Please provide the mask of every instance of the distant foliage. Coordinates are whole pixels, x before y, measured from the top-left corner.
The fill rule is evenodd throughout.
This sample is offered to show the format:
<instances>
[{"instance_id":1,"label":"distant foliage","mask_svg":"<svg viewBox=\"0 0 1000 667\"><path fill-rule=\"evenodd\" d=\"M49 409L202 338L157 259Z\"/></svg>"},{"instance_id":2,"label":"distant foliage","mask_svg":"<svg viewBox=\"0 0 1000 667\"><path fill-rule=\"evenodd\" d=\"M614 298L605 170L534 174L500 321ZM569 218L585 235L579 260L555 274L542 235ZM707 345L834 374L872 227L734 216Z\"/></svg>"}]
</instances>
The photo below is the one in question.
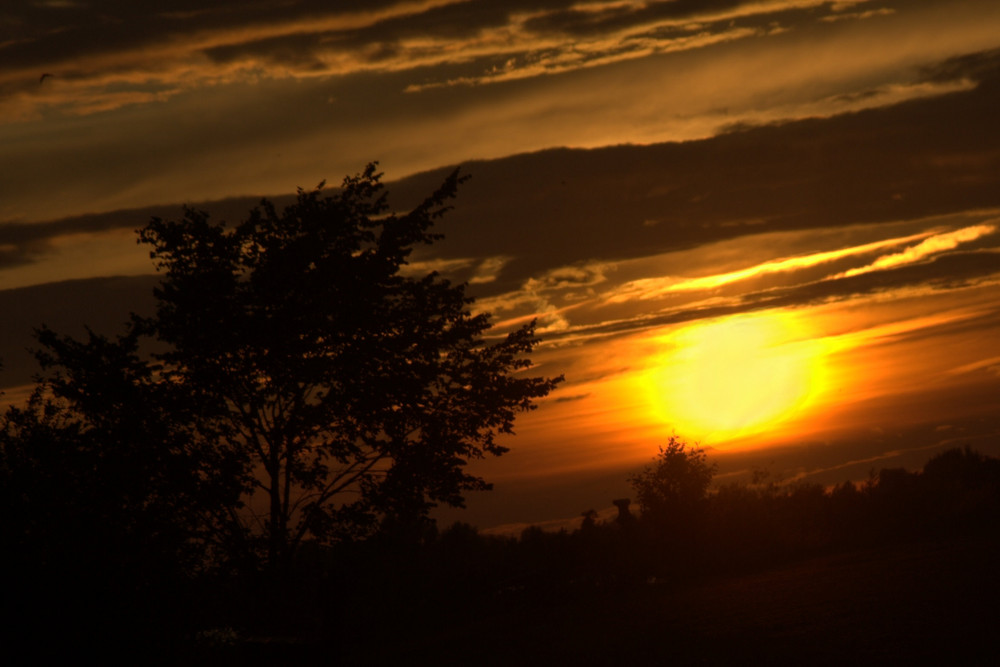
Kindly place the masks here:
<instances>
[{"instance_id":1,"label":"distant foliage","mask_svg":"<svg viewBox=\"0 0 1000 667\"><path fill-rule=\"evenodd\" d=\"M991 535L1000 517L1000 460L965 449L946 450L929 461L922 473L889 469L876 473L865 483L844 482L829 489L816 484L781 484L758 474L750 482L732 482L712 487L710 474L715 469L702 451L675 439L667 444L643 473L634 477L641 483L659 479L654 471L676 481L667 471L696 482L662 486L658 497L694 509L683 522L664 522L659 514L645 514L631 527L614 518L601 523L589 509L578 531L549 532L530 526L517 539L483 536L468 524L456 524L428 542L425 549L412 556L424 586L417 596L424 600L456 595L485 604L530 603L542 597L563 600L582 591L654 583L683 585L695 576L751 570L842 549L854 549L912 540L949 539L970 535ZM375 560L374 570L385 571L384 561Z\"/></svg>"},{"instance_id":2,"label":"distant foliage","mask_svg":"<svg viewBox=\"0 0 1000 667\"><path fill-rule=\"evenodd\" d=\"M717 468L715 463L710 464L703 449L689 446L678 437L672 436L666 445L661 447L652 464L639 473L630 477L629 481L636 495L642 516L645 521L673 528L690 523L694 514L700 514L703 510L707 493Z\"/></svg>"}]
</instances>

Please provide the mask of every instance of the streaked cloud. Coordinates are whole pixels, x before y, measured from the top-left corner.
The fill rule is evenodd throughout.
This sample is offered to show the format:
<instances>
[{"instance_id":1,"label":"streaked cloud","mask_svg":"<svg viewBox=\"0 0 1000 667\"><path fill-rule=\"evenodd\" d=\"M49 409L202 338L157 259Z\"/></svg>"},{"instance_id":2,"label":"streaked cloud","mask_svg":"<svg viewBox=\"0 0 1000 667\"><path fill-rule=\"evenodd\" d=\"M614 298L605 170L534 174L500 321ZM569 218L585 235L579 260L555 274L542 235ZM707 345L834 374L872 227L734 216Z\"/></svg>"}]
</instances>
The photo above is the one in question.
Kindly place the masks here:
<instances>
[{"instance_id":1,"label":"streaked cloud","mask_svg":"<svg viewBox=\"0 0 1000 667\"><path fill-rule=\"evenodd\" d=\"M1000 377L1000 356L983 359L952 369L951 373L957 375L979 371L986 371Z\"/></svg>"},{"instance_id":2,"label":"streaked cloud","mask_svg":"<svg viewBox=\"0 0 1000 667\"><path fill-rule=\"evenodd\" d=\"M414 93L444 86L466 86L496 83L559 74L581 69L599 67L621 62L674 52L695 49L754 36L766 36L767 30L744 28L735 28L715 33L706 31L668 38L646 39L637 39L627 48L620 48L616 39L610 44L605 41L594 44L588 44L575 41L571 44L561 43L537 50L523 51L527 44L513 50L514 55L498 65L493 65L481 74L406 86L406 92ZM535 39L528 42L533 49L539 46Z\"/></svg>"},{"instance_id":3,"label":"streaked cloud","mask_svg":"<svg viewBox=\"0 0 1000 667\"><path fill-rule=\"evenodd\" d=\"M122 106L160 102L189 89L271 79L307 79L410 71L414 77L403 89L413 91L450 85L495 83L574 71L749 38L779 34L816 21L849 18L860 20L893 13L891 7L844 14L842 6L827 0L763 0L756 2L595 2L505 3L503 8L469 0L419 0L398 2L341 4L336 10L317 2L286 4L223 5L215 10L139 12L120 6L107 12L103 21L78 11L50 11L6 18L29 29L26 37L4 43L8 65L0 68L0 110L6 118L30 119L47 109L80 114L98 113ZM36 86L38 67L54 75L46 87ZM51 23L49 29L41 28L43 18Z\"/></svg>"},{"instance_id":4,"label":"streaked cloud","mask_svg":"<svg viewBox=\"0 0 1000 667\"><path fill-rule=\"evenodd\" d=\"M851 113L982 91L982 82L992 76L988 56L976 64L959 60L1000 47L1000 12L987 0L969 0L944 6L930 0L879 3L896 14L830 24L818 19L848 11L842 4L809 0L785 2L682 2L572 3L567 1L496 3L473 1L340 3L336 9L318 1L215 4L208 10L178 0L159 4L160 12L124 2L105 3L100 14L88 8L5 8L1 14L18 32L0 48L0 137L11 172L0 183L0 220L36 221L172 202L279 193L354 171L376 157L396 176L476 158L489 159L558 146L588 147L698 140L752 126L781 124L808 118L844 118ZM645 220L661 220L664 211L653 211ZM923 39L932 25L935 39Z\"/></svg>"},{"instance_id":5,"label":"streaked cloud","mask_svg":"<svg viewBox=\"0 0 1000 667\"><path fill-rule=\"evenodd\" d=\"M617 303L639 299L648 299L659 298L670 292L707 290L767 274L792 271L811 267L856 255L870 253L871 251L901 244L930 236L932 231L901 238L894 238L841 249L802 256L777 259L723 274L704 276L693 278L653 278L631 281L621 286L617 292L607 297L610 302ZM846 273L837 277L844 277L855 273Z\"/></svg>"},{"instance_id":6,"label":"streaked cloud","mask_svg":"<svg viewBox=\"0 0 1000 667\"><path fill-rule=\"evenodd\" d=\"M935 254L954 249L963 243L967 243L996 233L998 227L993 224L983 224L948 232L935 234L915 245L909 247L900 252L882 256L869 265L848 270L833 277L835 278L848 277L920 261Z\"/></svg>"},{"instance_id":7,"label":"streaked cloud","mask_svg":"<svg viewBox=\"0 0 1000 667\"><path fill-rule=\"evenodd\" d=\"M879 8L856 12L848 12L837 14L832 14L822 17L820 20L827 22L831 22L843 20L860 20L867 19L879 16L888 16L894 14L896 10L889 8Z\"/></svg>"}]
</instances>

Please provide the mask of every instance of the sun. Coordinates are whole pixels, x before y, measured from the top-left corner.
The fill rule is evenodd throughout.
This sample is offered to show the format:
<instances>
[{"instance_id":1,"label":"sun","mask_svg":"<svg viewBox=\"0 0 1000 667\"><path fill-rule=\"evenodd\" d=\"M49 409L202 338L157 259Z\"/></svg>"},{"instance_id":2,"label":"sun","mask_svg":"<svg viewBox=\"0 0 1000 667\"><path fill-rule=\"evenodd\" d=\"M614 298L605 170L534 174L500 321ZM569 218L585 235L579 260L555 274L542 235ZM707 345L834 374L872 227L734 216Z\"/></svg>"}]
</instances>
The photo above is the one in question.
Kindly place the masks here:
<instances>
[{"instance_id":1,"label":"sun","mask_svg":"<svg viewBox=\"0 0 1000 667\"><path fill-rule=\"evenodd\" d=\"M781 422L802 414L813 402L824 386L824 354L820 341L814 339L798 317L791 313L775 312L730 317L685 327L659 339L660 352L656 353L643 383L653 411L683 436L717 442L758 433L778 426Z\"/></svg>"}]
</instances>

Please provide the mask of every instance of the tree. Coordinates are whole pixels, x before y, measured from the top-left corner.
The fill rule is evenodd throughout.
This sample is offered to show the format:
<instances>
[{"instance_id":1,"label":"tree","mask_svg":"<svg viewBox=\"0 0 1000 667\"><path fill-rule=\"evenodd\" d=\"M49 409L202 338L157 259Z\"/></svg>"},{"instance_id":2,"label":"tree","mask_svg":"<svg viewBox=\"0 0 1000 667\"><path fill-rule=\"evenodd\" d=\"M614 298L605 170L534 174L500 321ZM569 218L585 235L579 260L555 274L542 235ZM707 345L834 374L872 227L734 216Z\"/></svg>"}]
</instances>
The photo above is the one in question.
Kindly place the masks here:
<instances>
[{"instance_id":1,"label":"tree","mask_svg":"<svg viewBox=\"0 0 1000 667\"><path fill-rule=\"evenodd\" d=\"M46 476L62 475L55 482L77 510L112 530L119 529L155 540L148 549L192 570L205 565L205 551L219 549L214 529L231 508L238 505L241 486L235 476L236 460L197 436L192 427L193 404L163 383L157 367L140 352L141 328L134 326L113 340L88 330L85 342L62 336L44 326L35 333L41 346L34 354L48 377L38 385L25 407L11 407L2 421L8 452L20 451L22 462L33 461Z\"/></svg>"},{"instance_id":2,"label":"tree","mask_svg":"<svg viewBox=\"0 0 1000 667\"><path fill-rule=\"evenodd\" d=\"M717 464L708 464L706 454L702 448L689 448L684 441L675 436L671 436L666 446L661 446L652 464L647 466L639 473L629 477L629 481L636 494L642 517L647 523L652 523L675 529L690 523L695 514L699 513L705 500L708 489L717 469Z\"/></svg>"},{"instance_id":3,"label":"tree","mask_svg":"<svg viewBox=\"0 0 1000 667\"><path fill-rule=\"evenodd\" d=\"M43 348L36 353L44 368L53 371L49 379L39 384L24 405L10 406L0 417L0 509L4 518L2 526L4 571L16 573L5 588L9 610L20 620L19 635L55 625L74 636L73 641L100 644L111 630L144 641L190 619L184 606L183 585L211 559L219 513L239 500L239 488L226 465L191 438L183 414L167 405L152 366L140 357L134 331L113 341L91 332L82 343L42 328L36 335Z\"/></svg>"},{"instance_id":4,"label":"tree","mask_svg":"<svg viewBox=\"0 0 1000 667\"><path fill-rule=\"evenodd\" d=\"M390 529L403 531L417 528L438 502L461 507L466 491L490 488L484 480L465 471L468 460L506 452L496 436L512 432L516 413L532 409L562 378L522 377L537 341L532 323L491 342L484 335L491 326L488 314L473 314L463 285L454 285L434 273L416 278L403 270L414 247L442 238L430 230L463 180L455 170L429 198L405 215L389 214L385 193L373 163L363 173L345 179L341 190L332 196L300 189L295 203L279 213L266 199L234 228L189 208L179 223L154 218L138 235L165 276L156 292L157 313L133 326L157 341L158 384L171 395L168 404L190 406L183 413L192 433L225 461L236 461L247 511L231 513L228 529L248 552L256 549L270 570L286 571L299 543L311 538L329 542Z\"/></svg>"}]
</instances>

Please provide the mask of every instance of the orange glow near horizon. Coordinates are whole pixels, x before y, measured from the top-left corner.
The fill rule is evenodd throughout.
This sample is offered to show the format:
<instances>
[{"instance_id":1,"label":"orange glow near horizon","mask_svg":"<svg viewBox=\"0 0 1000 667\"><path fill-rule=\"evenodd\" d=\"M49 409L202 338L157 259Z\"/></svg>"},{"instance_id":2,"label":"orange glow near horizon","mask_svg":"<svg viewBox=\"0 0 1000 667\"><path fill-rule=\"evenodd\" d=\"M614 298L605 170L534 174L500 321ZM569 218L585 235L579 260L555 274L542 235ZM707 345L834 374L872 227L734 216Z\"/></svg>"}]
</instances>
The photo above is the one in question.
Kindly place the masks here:
<instances>
[{"instance_id":1,"label":"orange glow near horizon","mask_svg":"<svg viewBox=\"0 0 1000 667\"><path fill-rule=\"evenodd\" d=\"M814 338L799 316L785 311L724 318L679 329L659 338L663 350L651 359L650 370L641 377L640 383L651 410L659 420L669 423L677 432L696 440L710 440L713 445L774 429L776 424L804 414L827 389L826 357L829 353L822 338Z\"/></svg>"}]
</instances>

